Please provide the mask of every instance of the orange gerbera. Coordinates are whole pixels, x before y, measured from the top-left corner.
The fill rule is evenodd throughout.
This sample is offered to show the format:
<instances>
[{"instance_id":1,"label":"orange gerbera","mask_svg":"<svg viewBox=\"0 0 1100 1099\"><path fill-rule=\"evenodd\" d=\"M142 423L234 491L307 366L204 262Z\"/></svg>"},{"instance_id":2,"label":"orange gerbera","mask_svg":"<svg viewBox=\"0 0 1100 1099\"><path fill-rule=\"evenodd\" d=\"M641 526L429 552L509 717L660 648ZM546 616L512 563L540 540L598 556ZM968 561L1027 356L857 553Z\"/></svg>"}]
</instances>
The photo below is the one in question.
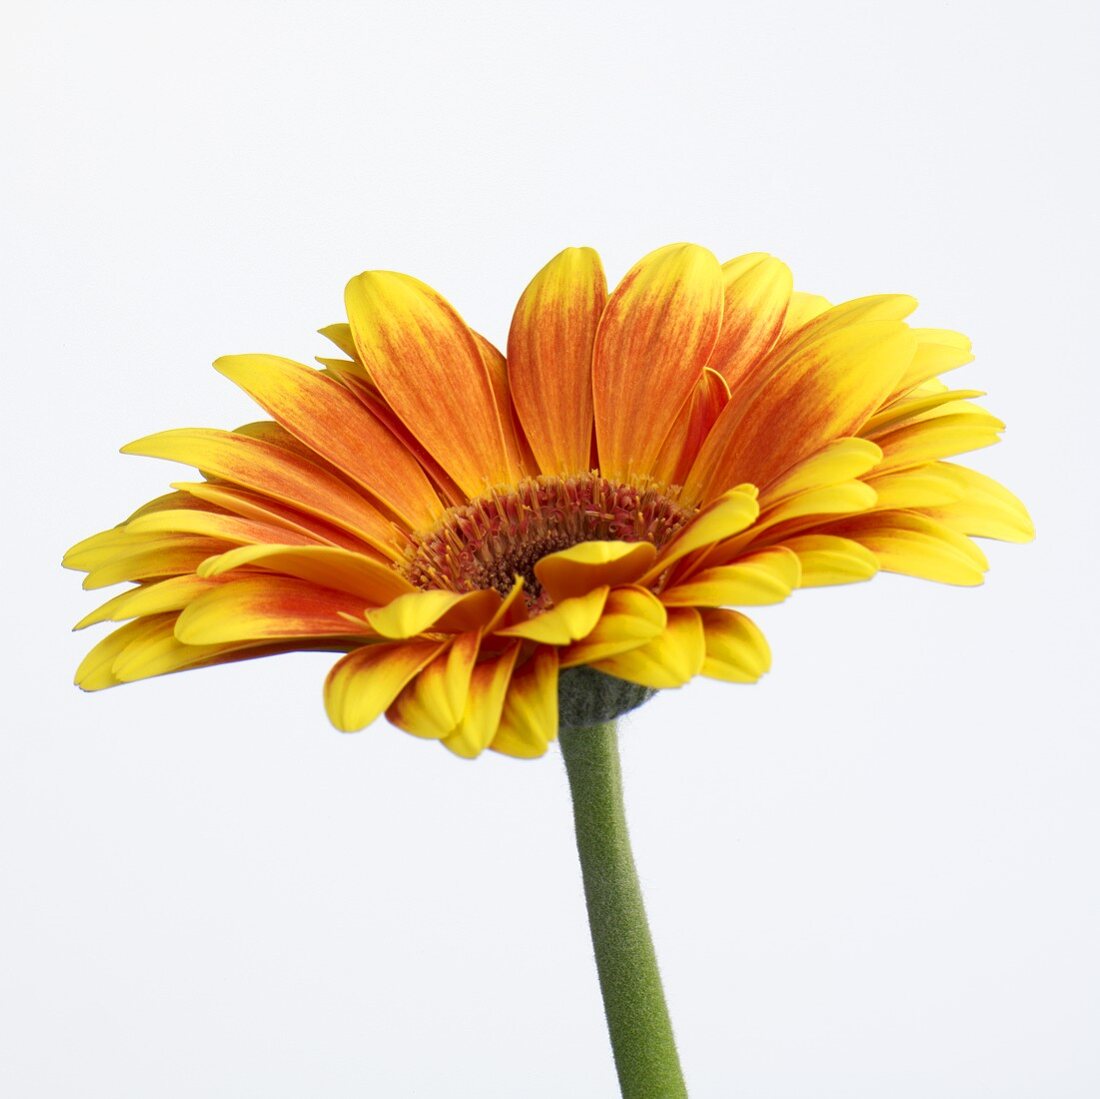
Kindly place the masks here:
<instances>
[{"instance_id":1,"label":"orange gerbera","mask_svg":"<svg viewBox=\"0 0 1100 1099\"><path fill-rule=\"evenodd\" d=\"M64 564L87 572L86 588L137 582L78 623L131 620L95 646L78 669L77 683L87 691L197 666L299 649L344 651L324 684L327 711L338 729L358 730L380 717L468 757L490 748L515 756L540 756L559 731L559 685L564 726L608 719L659 689L678 687L697 675L752 683L770 666L767 642L738 607L778 602L799 587L867 580L881 568L954 584L979 584L987 562L969 535L1024 541L1033 535L1024 506L992 479L943 459L996 442L1003 423L936 377L971 360L969 341L956 332L907 325L916 301L904 295L871 296L831 307L824 298L793 291L788 267L763 253L720 263L703 247L677 243L637 262L609 297L598 254L587 248L566 249L538 273L515 308L505 357L432 289L407 275L372 270L353 278L345 291L348 322L321 330L348 358L321 359L321 370L269 355L230 356L214 365L256 399L272 418L234 430L180 429L149 436L122 449L196 466L203 474L69 550ZM610 690L593 714L576 703Z\"/></svg>"}]
</instances>

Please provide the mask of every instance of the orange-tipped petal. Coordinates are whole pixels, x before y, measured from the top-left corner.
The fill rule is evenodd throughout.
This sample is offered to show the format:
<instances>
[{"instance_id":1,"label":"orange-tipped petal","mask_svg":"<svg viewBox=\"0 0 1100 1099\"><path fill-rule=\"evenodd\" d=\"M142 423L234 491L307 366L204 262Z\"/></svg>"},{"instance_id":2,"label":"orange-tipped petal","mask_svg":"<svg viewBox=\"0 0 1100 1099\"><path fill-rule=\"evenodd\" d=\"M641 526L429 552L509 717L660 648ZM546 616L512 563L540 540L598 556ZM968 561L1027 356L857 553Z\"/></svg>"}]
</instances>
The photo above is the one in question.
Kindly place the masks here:
<instances>
[{"instance_id":1,"label":"orange-tipped petal","mask_svg":"<svg viewBox=\"0 0 1100 1099\"><path fill-rule=\"evenodd\" d=\"M346 289L346 307L359 356L388 403L431 454L470 496L478 496L493 484L513 481L517 475L509 459L489 374L473 335L450 304L421 281L395 272L370 271L351 279Z\"/></svg>"},{"instance_id":2,"label":"orange-tipped petal","mask_svg":"<svg viewBox=\"0 0 1100 1099\"><path fill-rule=\"evenodd\" d=\"M478 632L469 632L457 636L446 650L427 664L402 691L386 711L387 719L399 728L418 736L436 739L444 738L454 731L464 713L474 667L479 652L480 636Z\"/></svg>"},{"instance_id":3,"label":"orange-tipped petal","mask_svg":"<svg viewBox=\"0 0 1100 1099\"><path fill-rule=\"evenodd\" d=\"M723 609L705 609L699 611L704 631L705 657L701 671L704 676L729 682L744 683L755 683L770 668L771 656L768 644L762 633L752 620L737 612Z\"/></svg>"},{"instance_id":4,"label":"orange-tipped petal","mask_svg":"<svg viewBox=\"0 0 1100 1099\"><path fill-rule=\"evenodd\" d=\"M648 474L655 465L666 436L704 369L717 339L721 322L723 292L721 270L712 253L696 245L675 243L649 254L633 267L610 296L596 335L593 362L593 409L601 473L613 479L626 479L635 474Z\"/></svg>"},{"instance_id":5,"label":"orange-tipped petal","mask_svg":"<svg viewBox=\"0 0 1100 1099\"><path fill-rule=\"evenodd\" d=\"M534 758L545 754L549 743L556 739L558 730L558 660L556 650L549 648L539 648L527 662L514 671L507 690L499 724L490 746L495 751L521 758Z\"/></svg>"},{"instance_id":6,"label":"orange-tipped petal","mask_svg":"<svg viewBox=\"0 0 1100 1099\"><path fill-rule=\"evenodd\" d=\"M414 456L345 387L304 365L272 355L238 355L219 358L213 366L247 392L289 432L347 475L412 529L432 524L444 508Z\"/></svg>"},{"instance_id":7,"label":"orange-tipped petal","mask_svg":"<svg viewBox=\"0 0 1100 1099\"><path fill-rule=\"evenodd\" d=\"M656 547L648 542L587 541L543 557L534 566L534 574L556 604L568 598L585 595L596 587L629 584L641 577L653 563L656 557Z\"/></svg>"},{"instance_id":8,"label":"orange-tipped petal","mask_svg":"<svg viewBox=\"0 0 1100 1099\"><path fill-rule=\"evenodd\" d=\"M474 758L489 746L498 731L506 695L520 647L518 642L499 656L480 663L473 668L463 716L454 730L443 742L452 752L465 758Z\"/></svg>"},{"instance_id":9,"label":"orange-tipped petal","mask_svg":"<svg viewBox=\"0 0 1100 1099\"><path fill-rule=\"evenodd\" d=\"M537 274L522 295L514 313L508 341L507 367L513 402L535 458L544 473L573 474L589 469L593 426L592 399L592 354L595 335L607 298L606 281L598 254L590 248L568 248L555 257Z\"/></svg>"},{"instance_id":10,"label":"orange-tipped petal","mask_svg":"<svg viewBox=\"0 0 1100 1099\"><path fill-rule=\"evenodd\" d=\"M356 649L336 663L326 678L324 692L326 710L333 725L343 732L353 732L368 726L386 710L408 682L444 648L444 644L429 642L408 642L395 644L375 644Z\"/></svg>"},{"instance_id":11,"label":"orange-tipped petal","mask_svg":"<svg viewBox=\"0 0 1100 1099\"><path fill-rule=\"evenodd\" d=\"M853 434L879 406L911 359L916 345L910 330L900 321L869 321L831 331L771 364L767 379L747 403L730 402L715 423L685 483L684 500L708 500L741 480L764 486L834 438Z\"/></svg>"},{"instance_id":12,"label":"orange-tipped petal","mask_svg":"<svg viewBox=\"0 0 1100 1099\"><path fill-rule=\"evenodd\" d=\"M290 638L337 637L368 633L365 623L359 630L345 617L362 614L362 600L355 596L326 589L298 579L278 576L256 576L227 582L195 599L180 615L175 628L177 638L185 644L201 645L248 641L263 641Z\"/></svg>"}]
</instances>

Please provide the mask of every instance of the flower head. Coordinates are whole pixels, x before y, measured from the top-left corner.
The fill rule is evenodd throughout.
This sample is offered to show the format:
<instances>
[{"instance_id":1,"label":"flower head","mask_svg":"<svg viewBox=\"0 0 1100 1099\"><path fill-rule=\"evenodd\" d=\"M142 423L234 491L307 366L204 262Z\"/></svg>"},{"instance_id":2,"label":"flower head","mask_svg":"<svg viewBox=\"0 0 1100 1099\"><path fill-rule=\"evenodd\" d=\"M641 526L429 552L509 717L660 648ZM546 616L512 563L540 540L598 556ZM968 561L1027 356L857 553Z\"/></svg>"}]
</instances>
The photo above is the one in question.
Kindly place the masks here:
<instances>
[{"instance_id":1,"label":"flower head","mask_svg":"<svg viewBox=\"0 0 1100 1099\"><path fill-rule=\"evenodd\" d=\"M937 377L971 360L969 340L955 332L908 325L916 301L897 294L835 304L794 290L787 266L762 253L721 264L702 247L679 243L639 260L609 296L598 254L588 248L567 248L537 274L515 307L505 357L430 287L406 275L371 270L352 279L346 290L347 322L321 330L346 357L320 359L320 370L270 355L229 356L214 363L272 417L234 430L179 429L148 436L122 449L191 465L202 473L68 551L64 564L87 572L87 588L136 582L77 624L128 621L93 647L76 674L87 691L188 668L305 648L343 652L324 683L328 715L340 730L362 729L384 713L393 724L471 757L488 747L515 756L540 756L558 732L558 684L585 667L645 691L678 687L697 675L747 684L769 668L769 649L757 626L736 608L782 601L796 588L866 580L882 569L954 584L980 584L987 562L970 535L1025 542L1033 533L1024 507L999 483L945 459L996 442L1004 424Z\"/></svg>"}]
</instances>

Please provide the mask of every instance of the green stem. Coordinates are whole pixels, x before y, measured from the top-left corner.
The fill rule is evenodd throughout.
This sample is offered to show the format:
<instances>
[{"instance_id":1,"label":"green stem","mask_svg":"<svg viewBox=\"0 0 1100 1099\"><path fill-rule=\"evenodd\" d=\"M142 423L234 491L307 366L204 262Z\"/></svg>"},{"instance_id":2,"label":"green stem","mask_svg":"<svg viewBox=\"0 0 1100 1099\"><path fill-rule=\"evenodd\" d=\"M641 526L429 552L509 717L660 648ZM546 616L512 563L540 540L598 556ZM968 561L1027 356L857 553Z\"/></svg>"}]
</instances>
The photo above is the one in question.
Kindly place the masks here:
<instances>
[{"instance_id":1,"label":"green stem","mask_svg":"<svg viewBox=\"0 0 1100 1099\"><path fill-rule=\"evenodd\" d=\"M591 933L612 1047L623 1099L682 1099L687 1096L627 831L616 730L613 722L561 731L560 741L572 794L574 821Z\"/></svg>"}]
</instances>

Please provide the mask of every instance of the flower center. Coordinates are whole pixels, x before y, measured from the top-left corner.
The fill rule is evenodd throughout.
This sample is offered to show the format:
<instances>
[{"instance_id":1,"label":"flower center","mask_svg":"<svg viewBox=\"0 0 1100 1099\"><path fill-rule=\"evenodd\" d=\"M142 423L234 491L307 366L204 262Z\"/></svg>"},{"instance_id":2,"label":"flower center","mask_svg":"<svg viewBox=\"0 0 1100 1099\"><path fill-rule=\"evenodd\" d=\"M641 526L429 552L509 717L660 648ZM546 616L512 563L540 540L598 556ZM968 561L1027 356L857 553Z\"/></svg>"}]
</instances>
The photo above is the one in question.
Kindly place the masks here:
<instances>
[{"instance_id":1,"label":"flower center","mask_svg":"<svg viewBox=\"0 0 1100 1099\"><path fill-rule=\"evenodd\" d=\"M534 565L545 556L589 540L650 541L660 548L690 517L676 502L674 490L648 482L629 484L612 482L592 472L565 477L539 476L449 509L430 532L412 535L404 566L405 574L421 589L442 589L460 592L494 588L504 596L510 592L517 576L523 578L528 605L533 609L545 609L550 604L534 574Z\"/></svg>"}]
</instances>

